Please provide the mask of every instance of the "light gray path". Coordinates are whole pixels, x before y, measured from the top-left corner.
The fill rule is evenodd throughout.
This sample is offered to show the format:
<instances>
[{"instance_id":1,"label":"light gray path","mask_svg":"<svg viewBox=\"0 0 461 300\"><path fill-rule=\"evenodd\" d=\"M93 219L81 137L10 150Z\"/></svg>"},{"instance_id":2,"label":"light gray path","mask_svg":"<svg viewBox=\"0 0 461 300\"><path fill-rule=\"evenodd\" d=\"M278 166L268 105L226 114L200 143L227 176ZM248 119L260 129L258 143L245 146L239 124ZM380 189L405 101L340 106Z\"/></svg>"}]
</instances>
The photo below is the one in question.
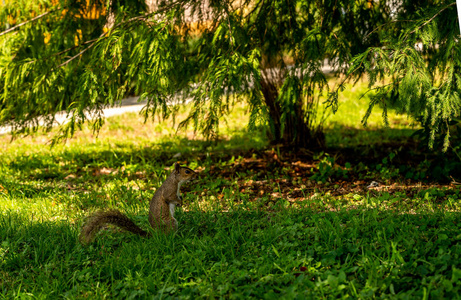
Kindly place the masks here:
<instances>
[{"instance_id":1,"label":"light gray path","mask_svg":"<svg viewBox=\"0 0 461 300\"><path fill-rule=\"evenodd\" d=\"M103 109L104 117L109 117L129 112L139 112L145 105L147 101L138 102L138 97L130 97L121 101L121 104L110 108ZM61 125L67 123L68 119L65 113L57 113L56 116L56 125ZM11 130L11 127L7 126L2 126L4 127L0 127L0 135L8 134ZM91 115L87 114L88 119L92 119Z\"/></svg>"}]
</instances>

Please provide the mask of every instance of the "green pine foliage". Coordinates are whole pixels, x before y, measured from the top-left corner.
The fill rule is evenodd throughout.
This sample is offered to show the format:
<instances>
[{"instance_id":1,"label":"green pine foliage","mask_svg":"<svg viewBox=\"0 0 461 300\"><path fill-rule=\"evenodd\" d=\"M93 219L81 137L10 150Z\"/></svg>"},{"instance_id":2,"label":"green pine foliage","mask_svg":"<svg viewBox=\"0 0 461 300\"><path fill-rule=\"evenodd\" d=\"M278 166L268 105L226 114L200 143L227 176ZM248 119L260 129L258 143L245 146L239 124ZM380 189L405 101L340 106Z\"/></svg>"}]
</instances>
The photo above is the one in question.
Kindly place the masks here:
<instances>
[{"instance_id":1,"label":"green pine foliage","mask_svg":"<svg viewBox=\"0 0 461 300\"><path fill-rule=\"evenodd\" d=\"M180 127L191 123L207 137L215 136L222 116L227 114L235 101L244 101L248 106L250 128L261 125L270 127L270 141L299 146L316 146L324 143L317 108L320 94L328 88L325 76L320 70L327 58L337 72L344 72L353 56L378 43L380 38L372 29L385 23L389 16L389 10L385 3L370 3L366 1L327 1L323 2L299 1L210 1L205 8L201 1L160 1L155 9L149 10L143 1L91 1L51 0L33 1L21 0L8 2L0 8L0 22L11 30L0 34L0 70L0 125L11 125L16 134L26 134L39 129L40 119L47 130L54 124L56 112L64 111L71 119L61 129L55 139L71 136L88 118L88 114L95 116L92 122L93 130L98 131L104 122L100 115L103 108L115 104L128 95L138 95L148 100L144 112L146 119L156 115L167 117L176 112L176 105L188 98L192 99L194 108L188 117L179 122Z\"/></svg>"},{"instance_id":2,"label":"green pine foliage","mask_svg":"<svg viewBox=\"0 0 461 300\"><path fill-rule=\"evenodd\" d=\"M364 125L374 105L380 104L384 109L383 118L387 125L387 110L389 106L401 113L408 114L421 123L431 148L435 146L446 151L450 145L450 132L451 126L458 123L461 100L459 94L461 84L459 72L461 68L461 48L459 44L459 28L455 1L436 1L430 4L424 3L419 10L408 8L391 23L377 29L383 43L378 47L371 47L355 57L352 61L348 78L360 76L365 72L369 79L369 88L376 92L371 99L369 109L363 120ZM337 101L337 94L330 99L333 103Z\"/></svg>"}]
</instances>

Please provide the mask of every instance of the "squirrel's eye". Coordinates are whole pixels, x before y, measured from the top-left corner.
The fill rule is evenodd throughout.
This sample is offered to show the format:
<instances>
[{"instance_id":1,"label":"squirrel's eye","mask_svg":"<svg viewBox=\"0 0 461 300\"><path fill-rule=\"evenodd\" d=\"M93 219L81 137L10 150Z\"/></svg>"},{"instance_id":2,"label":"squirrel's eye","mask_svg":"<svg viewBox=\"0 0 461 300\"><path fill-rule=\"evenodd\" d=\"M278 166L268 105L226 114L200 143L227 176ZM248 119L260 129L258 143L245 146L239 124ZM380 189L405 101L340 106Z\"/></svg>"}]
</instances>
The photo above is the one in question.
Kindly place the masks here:
<instances>
[{"instance_id":1,"label":"squirrel's eye","mask_svg":"<svg viewBox=\"0 0 461 300\"><path fill-rule=\"evenodd\" d=\"M189 170L185 170L185 173L188 174L191 172Z\"/></svg>"}]
</instances>

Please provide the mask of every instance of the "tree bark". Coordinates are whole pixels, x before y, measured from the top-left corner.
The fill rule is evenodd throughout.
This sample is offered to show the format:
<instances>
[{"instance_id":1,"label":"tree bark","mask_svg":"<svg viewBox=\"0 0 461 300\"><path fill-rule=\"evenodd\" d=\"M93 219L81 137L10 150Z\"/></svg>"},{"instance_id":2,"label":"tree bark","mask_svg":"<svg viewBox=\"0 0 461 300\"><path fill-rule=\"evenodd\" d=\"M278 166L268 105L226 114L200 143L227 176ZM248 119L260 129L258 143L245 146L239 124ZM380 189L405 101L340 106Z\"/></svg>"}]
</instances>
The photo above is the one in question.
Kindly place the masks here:
<instances>
[{"instance_id":1,"label":"tree bark","mask_svg":"<svg viewBox=\"0 0 461 300\"><path fill-rule=\"evenodd\" d=\"M309 127L309 115L305 116L303 105L303 100L300 96L296 101L293 111L285 117L284 124L282 124L282 109L281 104L278 100L279 92L277 85L269 80L261 80L261 89L269 114L270 135L269 137L272 144L281 144L284 146L298 148L323 148L325 145L325 138L323 132Z\"/></svg>"}]
</instances>

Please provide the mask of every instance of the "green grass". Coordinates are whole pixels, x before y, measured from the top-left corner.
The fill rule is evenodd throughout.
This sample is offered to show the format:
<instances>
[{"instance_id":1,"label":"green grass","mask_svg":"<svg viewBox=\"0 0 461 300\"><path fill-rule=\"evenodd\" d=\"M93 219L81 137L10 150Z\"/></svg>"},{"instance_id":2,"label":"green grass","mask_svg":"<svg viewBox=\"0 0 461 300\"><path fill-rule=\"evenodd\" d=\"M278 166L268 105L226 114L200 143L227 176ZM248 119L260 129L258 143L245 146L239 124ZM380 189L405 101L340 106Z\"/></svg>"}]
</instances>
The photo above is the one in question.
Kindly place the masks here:
<instances>
[{"instance_id":1,"label":"green grass","mask_svg":"<svg viewBox=\"0 0 461 300\"><path fill-rule=\"evenodd\" d=\"M87 128L65 144L50 148L45 145L52 135L38 134L9 143L6 136L0 138L0 298L89 298L94 299L219 298L256 299L379 298L426 299L457 298L460 293L461 265L461 190L456 186L440 187L430 183L412 181L411 187L406 186L408 172L429 172L424 160L413 170L392 156L376 158L377 162L338 164L337 156L316 153L313 157L266 147L264 133L245 131L244 106L237 106L225 127L221 129L222 139L219 143L206 142L191 131L176 133L168 121L142 124L142 118L132 114L110 118L97 139ZM102 231L93 244L83 247L78 241L79 230L86 216L97 209L118 208L147 230L148 202L167 175L175 160L200 171L200 179L183 187L185 205L176 211L180 229L173 235L156 234L146 239L112 228ZM412 128L396 121L391 129L379 128L378 124L365 131L341 114L326 123L328 142L335 147L383 143L385 135L392 141L407 137ZM356 101L352 94L342 102L339 113L350 111ZM363 187L378 177L386 187L370 190ZM405 185L400 190L393 185ZM180 158L172 158L180 152Z\"/></svg>"},{"instance_id":2,"label":"green grass","mask_svg":"<svg viewBox=\"0 0 461 300\"><path fill-rule=\"evenodd\" d=\"M396 114L394 110L389 109L388 113L389 123L389 127L384 126L383 111L379 105L374 107L367 121L366 126L362 124L363 118L366 113L372 92L368 93L367 82L361 81L354 86L349 83L346 88L340 95L338 108L337 112L333 114L329 109L325 111L327 118L324 125L326 132L327 147L355 147L358 145L365 145L385 143L406 140L413 134L415 130L420 128L416 122L407 116ZM324 105L320 111L322 114Z\"/></svg>"},{"instance_id":3,"label":"green grass","mask_svg":"<svg viewBox=\"0 0 461 300\"><path fill-rule=\"evenodd\" d=\"M76 243L77 228L67 221L56 222L32 220L11 211L2 214L2 233L7 237L2 243L2 260L3 294L11 296L58 297L118 297L123 298L139 296L170 297L288 298L353 296L361 298L382 297L422 298L430 295L437 298L454 298L459 294L461 239L459 232L459 215L440 212L431 214L397 214L377 209L359 209L347 211L316 213L308 209L282 210L272 214L263 211L238 209L228 212L194 210L177 215L182 223L177 234L170 236L156 236L150 239L143 239L126 234L106 233L93 245L85 248Z\"/></svg>"}]
</instances>

